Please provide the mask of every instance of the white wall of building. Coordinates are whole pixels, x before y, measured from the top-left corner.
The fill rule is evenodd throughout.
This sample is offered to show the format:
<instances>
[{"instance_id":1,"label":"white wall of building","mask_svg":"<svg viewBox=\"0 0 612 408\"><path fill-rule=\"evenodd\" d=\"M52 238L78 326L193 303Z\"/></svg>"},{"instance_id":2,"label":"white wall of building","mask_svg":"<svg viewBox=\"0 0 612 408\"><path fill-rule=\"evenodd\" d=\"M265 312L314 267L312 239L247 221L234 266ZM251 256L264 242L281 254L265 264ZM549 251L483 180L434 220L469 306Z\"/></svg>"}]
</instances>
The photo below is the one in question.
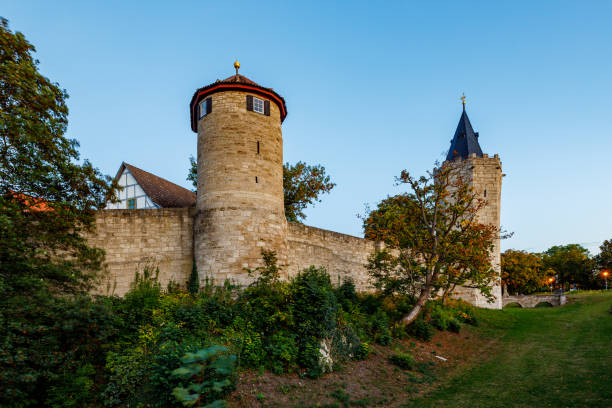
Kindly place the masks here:
<instances>
[{"instance_id":1,"label":"white wall of building","mask_svg":"<svg viewBox=\"0 0 612 408\"><path fill-rule=\"evenodd\" d=\"M161 208L150 199L126 167L117 181L119 185L124 188L117 193L117 194L120 201L116 203L107 203L105 209L128 209L128 200L132 199L136 199L136 209L150 209Z\"/></svg>"}]
</instances>

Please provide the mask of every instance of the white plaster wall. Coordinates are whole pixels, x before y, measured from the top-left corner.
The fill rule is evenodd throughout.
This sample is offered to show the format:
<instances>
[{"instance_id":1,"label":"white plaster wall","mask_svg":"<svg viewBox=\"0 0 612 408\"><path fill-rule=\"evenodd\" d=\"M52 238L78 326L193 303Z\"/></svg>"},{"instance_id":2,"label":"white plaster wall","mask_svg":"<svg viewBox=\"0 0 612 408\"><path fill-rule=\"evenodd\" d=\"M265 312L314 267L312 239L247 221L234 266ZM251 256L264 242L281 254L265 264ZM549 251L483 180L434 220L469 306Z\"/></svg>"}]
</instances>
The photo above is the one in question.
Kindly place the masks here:
<instances>
[{"instance_id":1,"label":"white plaster wall","mask_svg":"<svg viewBox=\"0 0 612 408\"><path fill-rule=\"evenodd\" d=\"M118 185L124 188L117 193L117 195L120 201L116 203L107 203L105 209L111 210L114 209L128 209L127 202L131 198L136 198L136 209L155 209L161 207L155 204L138 183L128 169L125 169L118 180Z\"/></svg>"}]
</instances>

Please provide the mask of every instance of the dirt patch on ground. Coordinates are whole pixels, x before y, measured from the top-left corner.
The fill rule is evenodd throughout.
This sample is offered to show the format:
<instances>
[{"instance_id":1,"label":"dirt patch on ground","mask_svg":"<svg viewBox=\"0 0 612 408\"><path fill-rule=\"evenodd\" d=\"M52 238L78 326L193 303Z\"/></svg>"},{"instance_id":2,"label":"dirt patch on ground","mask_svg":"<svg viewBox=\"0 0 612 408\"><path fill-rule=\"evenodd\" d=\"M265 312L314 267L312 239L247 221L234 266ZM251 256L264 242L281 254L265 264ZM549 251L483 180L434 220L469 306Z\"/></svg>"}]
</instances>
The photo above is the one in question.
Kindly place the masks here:
<instances>
[{"instance_id":1,"label":"dirt patch on ground","mask_svg":"<svg viewBox=\"0 0 612 408\"><path fill-rule=\"evenodd\" d=\"M315 380L303 378L297 373L278 376L268 372L246 371L241 373L238 387L228 401L230 407L240 408L247 407L344 407L356 406L371 407L377 406L399 407L411 400L437 387L441 379L450 377L459 372L474 358L495 345L495 340L484 338L475 327L464 327L461 333L437 332L430 342L423 342L412 339L396 341L389 347L375 346L367 360L347 362L341 369ZM415 357L416 369L409 371L402 370L389 362L389 356L398 352L409 352Z\"/></svg>"}]
</instances>

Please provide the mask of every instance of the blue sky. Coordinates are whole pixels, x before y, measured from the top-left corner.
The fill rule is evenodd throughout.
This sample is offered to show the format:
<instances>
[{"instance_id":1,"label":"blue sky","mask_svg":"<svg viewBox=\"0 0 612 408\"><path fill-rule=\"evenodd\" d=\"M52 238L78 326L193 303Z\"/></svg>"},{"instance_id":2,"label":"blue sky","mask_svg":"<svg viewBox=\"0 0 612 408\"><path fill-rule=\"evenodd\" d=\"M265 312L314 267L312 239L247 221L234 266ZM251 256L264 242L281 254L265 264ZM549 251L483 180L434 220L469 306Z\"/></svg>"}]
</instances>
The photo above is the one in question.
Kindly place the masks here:
<instances>
[{"instance_id":1,"label":"blue sky","mask_svg":"<svg viewBox=\"0 0 612 408\"><path fill-rule=\"evenodd\" d=\"M287 101L289 115L283 125L285 161L323 164L338 186L315 207L308 210L306 224L360 236L362 229L357 215L386 196L400 192L393 179L403 168L420 175L445 155L461 112L459 97L465 91L468 113L485 153L501 155L505 176L502 191L502 225L516 234L501 247L540 251L556 244L581 243L595 253L602 240L612 238L612 190L610 163L612 148L612 23L612 1L412 2L267 2L149 1L61 2L0 0L0 14L9 20L12 29L23 32L36 47L41 71L69 92L69 136L81 142L81 153L107 174L114 175L123 160L187 187L188 155L195 154L196 136L189 128L188 103L195 89L232 74L234 59L239 58L242 74L280 93Z\"/></svg>"}]
</instances>

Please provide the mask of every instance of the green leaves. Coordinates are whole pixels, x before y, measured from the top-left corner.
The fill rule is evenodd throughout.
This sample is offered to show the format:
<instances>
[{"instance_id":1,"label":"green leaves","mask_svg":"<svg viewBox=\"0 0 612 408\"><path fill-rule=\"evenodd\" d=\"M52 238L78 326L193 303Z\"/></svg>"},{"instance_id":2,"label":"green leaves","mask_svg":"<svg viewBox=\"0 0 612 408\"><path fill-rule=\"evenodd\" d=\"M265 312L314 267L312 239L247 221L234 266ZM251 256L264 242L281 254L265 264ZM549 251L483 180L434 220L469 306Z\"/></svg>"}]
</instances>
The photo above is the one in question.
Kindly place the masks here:
<instances>
[{"instance_id":1,"label":"green leaves","mask_svg":"<svg viewBox=\"0 0 612 408\"><path fill-rule=\"evenodd\" d=\"M468 285L479 290L487 298L492 299L490 287L497 278L497 272L492 268L490 255L494 248L494 241L499 238L499 227L478 223L477 215L486 203L477 196L458 170L451 166L443 166L417 179L404 170L396 180L399 185L407 185L411 191L384 199L362 219L366 239L384 242L390 249L377 252L371 256L367 267L376 287L386 294L400 293L417 296L418 300L412 311L405 318L407 323L415 320L421 308L433 293L440 291L445 296L458 285Z\"/></svg>"},{"instance_id":2,"label":"green leaves","mask_svg":"<svg viewBox=\"0 0 612 408\"><path fill-rule=\"evenodd\" d=\"M227 348L216 345L200 350L194 353L186 353L182 360L183 366L173 371L173 375L190 382L187 387L176 387L173 391L174 397L185 406L226 407L225 403L222 399L233 390L235 379L234 375L236 356L226 354Z\"/></svg>"},{"instance_id":3,"label":"green leaves","mask_svg":"<svg viewBox=\"0 0 612 408\"><path fill-rule=\"evenodd\" d=\"M283 166L283 185L284 195L285 215L288 221L297 222L306 218L303 210L309 205L320 200L319 195L323 193L329 193L335 185L325 173L325 168L320 165L308 165L302 162L297 162L294 166L286 162Z\"/></svg>"},{"instance_id":4,"label":"green leaves","mask_svg":"<svg viewBox=\"0 0 612 408\"><path fill-rule=\"evenodd\" d=\"M0 19L0 241L4 244L0 250L0 277L7 282L5 289L21 292L49 286L60 292L78 292L90 288L103 259L103 252L89 247L83 235L93 228L94 210L101 209L115 186L86 160L79 164L78 141L64 138L68 120L67 93L38 72L37 61L33 59L34 48L21 33L11 33L6 19Z\"/></svg>"}]
</instances>

